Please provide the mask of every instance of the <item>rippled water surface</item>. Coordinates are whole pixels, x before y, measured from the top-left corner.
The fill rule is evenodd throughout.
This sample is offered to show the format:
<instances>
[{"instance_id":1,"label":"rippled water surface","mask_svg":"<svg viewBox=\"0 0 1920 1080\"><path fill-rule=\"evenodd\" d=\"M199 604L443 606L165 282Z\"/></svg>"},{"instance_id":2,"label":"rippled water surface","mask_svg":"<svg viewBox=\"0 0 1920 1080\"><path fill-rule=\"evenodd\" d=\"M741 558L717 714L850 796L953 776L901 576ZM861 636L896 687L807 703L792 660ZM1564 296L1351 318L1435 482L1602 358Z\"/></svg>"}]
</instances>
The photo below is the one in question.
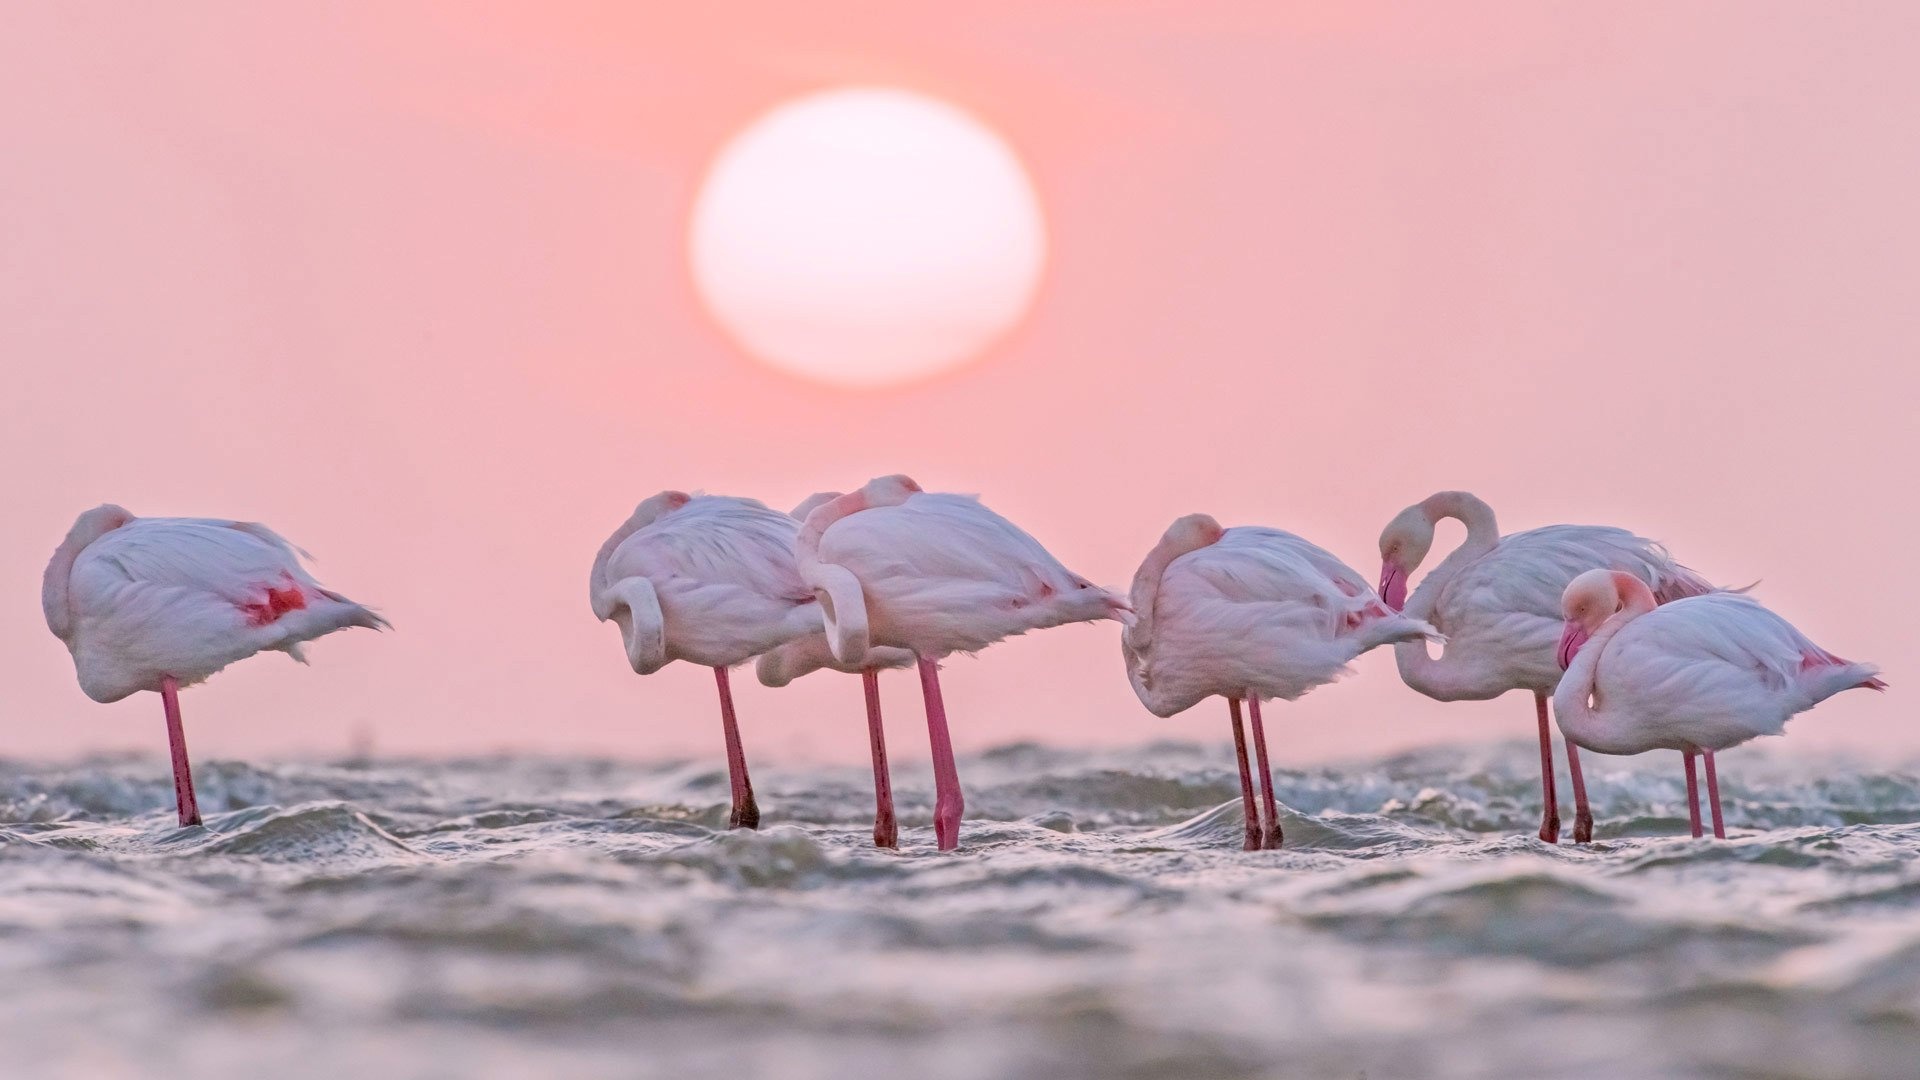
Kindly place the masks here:
<instances>
[{"instance_id":1,"label":"rippled water surface","mask_svg":"<svg viewBox=\"0 0 1920 1080\"><path fill-rule=\"evenodd\" d=\"M755 774L766 822L759 833L724 833L725 771L715 764L502 759L348 765L209 762L199 772L206 828L175 829L165 764L151 760L0 766L0 1049L6 1077L1041 1077L1917 1077L1920 1064L1920 781L1912 771L1749 749L1722 757L1731 842L1686 840L1678 755L1588 760L1602 842L1581 849L1538 842L1533 750L1525 745L1437 751L1346 767L1280 773L1286 851L1241 853L1237 788L1226 749L1169 743L1117 753L1010 747L961 763L970 801L959 854L934 854L924 762L899 767L903 852L870 848L870 791L864 769L763 770Z\"/></svg>"}]
</instances>

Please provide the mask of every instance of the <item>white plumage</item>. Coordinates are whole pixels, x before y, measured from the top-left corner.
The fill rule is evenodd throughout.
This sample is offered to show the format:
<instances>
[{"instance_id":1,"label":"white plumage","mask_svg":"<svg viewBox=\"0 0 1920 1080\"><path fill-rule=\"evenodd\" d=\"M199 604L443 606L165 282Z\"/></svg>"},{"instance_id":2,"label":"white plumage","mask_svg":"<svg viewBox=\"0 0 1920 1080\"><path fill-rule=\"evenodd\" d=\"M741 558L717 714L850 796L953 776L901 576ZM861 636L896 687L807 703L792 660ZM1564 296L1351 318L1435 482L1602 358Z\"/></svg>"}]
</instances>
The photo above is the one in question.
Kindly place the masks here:
<instances>
[{"instance_id":1,"label":"white plumage","mask_svg":"<svg viewBox=\"0 0 1920 1080\"><path fill-rule=\"evenodd\" d=\"M1635 754L1659 748L1690 752L1725 750L1760 736L1782 734L1789 718L1846 689L1882 687L1875 666L1835 658L1780 616L1746 594L1719 593L1688 598L1642 611L1630 605L1613 616L1617 624L1599 628L1574 657L1554 696L1555 715L1565 736L1586 749L1609 754ZM1597 580L1588 577L1567 590L1570 597ZM1627 591L1623 583L1607 581L1613 595Z\"/></svg>"},{"instance_id":2,"label":"white plumage","mask_svg":"<svg viewBox=\"0 0 1920 1080\"><path fill-rule=\"evenodd\" d=\"M633 670L648 675L676 659L721 668L734 666L821 627L813 595L800 579L792 554L797 522L753 499L664 492L643 502L602 548L591 570L591 600L595 616L619 624Z\"/></svg>"},{"instance_id":3,"label":"white plumage","mask_svg":"<svg viewBox=\"0 0 1920 1080\"><path fill-rule=\"evenodd\" d=\"M1208 517L1197 515L1177 522L1135 578L1131 600L1139 622L1121 635L1129 677L1140 700L1155 716L1171 716L1210 696L1292 700L1349 672L1348 662L1379 644L1439 636L1429 624L1391 612L1360 575L1321 548L1291 533L1264 527L1221 528Z\"/></svg>"},{"instance_id":4,"label":"white plumage","mask_svg":"<svg viewBox=\"0 0 1920 1080\"><path fill-rule=\"evenodd\" d=\"M304 662L301 644L347 626L385 628L386 621L369 609L321 586L302 564L298 550L264 525L213 519L136 517L118 506L106 505L81 515L48 566L43 582L43 607L50 630L69 646L82 690L95 701L112 702L143 690L160 691L163 677L189 686L254 653L276 649Z\"/></svg>"}]
</instances>

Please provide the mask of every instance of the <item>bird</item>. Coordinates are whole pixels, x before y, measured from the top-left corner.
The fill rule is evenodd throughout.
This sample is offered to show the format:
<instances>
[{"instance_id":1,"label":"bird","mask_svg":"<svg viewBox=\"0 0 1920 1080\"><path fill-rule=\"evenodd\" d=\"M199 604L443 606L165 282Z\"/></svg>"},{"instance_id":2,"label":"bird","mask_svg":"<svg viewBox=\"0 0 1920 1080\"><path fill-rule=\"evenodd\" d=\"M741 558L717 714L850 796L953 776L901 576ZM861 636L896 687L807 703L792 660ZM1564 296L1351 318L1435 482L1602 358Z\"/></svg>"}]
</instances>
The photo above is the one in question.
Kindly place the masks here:
<instances>
[{"instance_id":1,"label":"bird","mask_svg":"<svg viewBox=\"0 0 1920 1080\"><path fill-rule=\"evenodd\" d=\"M95 702L114 702L145 690L161 694L168 731L180 827L202 825L178 702L178 689L199 683L233 663L262 651L280 651L305 664L302 644L346 627L389 628L389 622L372 610L320 585L301 563L302 552L268 527L252 522L197 518L137 517L118 505L106 504L80 514L54 553L43 576L42 607L49 630L69 647L81 690Z\"/></svg>"},{"instance_id":2,"label":"bird","mask_svg":"<svg viewBox=\"0 0 1920 1080\"><path fill-rule=\"evenodd\" d=\"M940 851L957 848L964 803L938 678L938 661L953 653L973 653L1009 636L1070 623L1133 618L1126 600L1069 571L1029 534L969 495L926 492L908 476L895 474L870 480L864 487L813 507L799 530L795 548L800 571L819 603L830 652L843 663L855 662L875 646L906 649L915 656L925 700L936 785L934 827Z\"/></svg>"},{"instance_id":3,"label":"bird","mask_svg":"<svg viewBox=\"0 0 1920 1080\"><path fill-rule=\"evenodd\" d=\"M815 632L799 637L761 655L756 663L756 674L763 685L778 688L821 668L862 676L874 777L876 807L873 837L876 848L893 849L898 847L897 821L892 796L877 677L879 670L912 666L915 661L911 651L877 646L853 663L842 663L831 653L823 626ZM802 521L814 508L841 496L843 492L829 491L811 495L789 514L797 522Z\"/></svg>"},{"instance_id":4,"label":"bird","mask_svg":"<svg viewBox=\"0 0 1920 1080\"><path fill-rule=\"evenodd\" d=\"M1744 593L1724 591L1658 604L1655 594L1634 574L1597 568L1575 577L1563 594L1564 625L1556 653L1566 670L1554 695L1554 712L1565 739L1598 753L1624 755L1659 749L1679 750L1684 757L1692 836L1703 835L1694 757L1703 756L1714 837L1725 838L1714 754L1761 736L1782 734L1788 719L1849 688L1885 690L1875 665L1847 661L1818 646L1785 619Z\"/></svg>"},{"instance_id":5,"label":"bird","mask_svg":"<svg viewBox=\"0 0 1920 1080\"><path fill-rule=\"evenodd\" d=\"M1440 701L1487 700L1515 689L1531 690L1535 699L1544 807L1540 839L1556 844L1560 828L1547 704L1561 676L1553 651L1561 627L1560 598L1568 583L1585 570L1601 568L1630 572L1647 582L1660 602L1713 592L1713 584L1674 560L1662 546L1618 527L1554 524L1501 537L1492 507L1469 492L1443 491L1405 509L1390 521L1378 539L1382 565L1378 590L1388 607L1432 624L1447 640L1441 657L1433 658L1424 642L1408 641L1395 645L1396 662L1403 681L1415 691ZM1435 524L1446 517L1460 521L1468 530L1464 542L1428 573L1409 598L1408 581L1432 546ZM1570 743L1566 753L1577 806L1573 837L1578 844L1591 840L1592 825L1578 753Z\"/></svg>"},{"instance_id":6,"label":"bird","mask_svg":"<svg viewBox=\"0 0 1920 1080\"><path fill-rule=\"evenodd\" d=\"M1239 526L1225 530L1208 514L1191 514L1175 520L1139 567L1130 590L1135 622L1121 634L1128 678L1141 702L1155 715L1168 718L1215 694L1227 698L1239 770L1246 827L1244 849L1279 848L1282 842L1260 709L1263 698L1294 699L1349 672L1348 663L1375 646L1397 641L1439 639L1429 623L1392 612L1360 575L1323 549L1295 535L1275 528ZM1264 826L1250 779L1241 711L1242 699L1248 704L1263 794Z\"/></svg>"},{"instance_id":7,"label":"bird","mask_svg":"<svg viewBox=\"0 0 1920 1080\"><path fill-rule=\"evenodd\" d=\"M594 616L618 625L631 669L649 675L678 659L713 668L718 692L731 791L730 828L757 829L760 812L753 793L734 708L728 669L821 628L819 609L796 569L792 547L798 523L754 499L666 490L644 500L599 549L591 570L590 599Z\"/></svg>"}]
</instances>

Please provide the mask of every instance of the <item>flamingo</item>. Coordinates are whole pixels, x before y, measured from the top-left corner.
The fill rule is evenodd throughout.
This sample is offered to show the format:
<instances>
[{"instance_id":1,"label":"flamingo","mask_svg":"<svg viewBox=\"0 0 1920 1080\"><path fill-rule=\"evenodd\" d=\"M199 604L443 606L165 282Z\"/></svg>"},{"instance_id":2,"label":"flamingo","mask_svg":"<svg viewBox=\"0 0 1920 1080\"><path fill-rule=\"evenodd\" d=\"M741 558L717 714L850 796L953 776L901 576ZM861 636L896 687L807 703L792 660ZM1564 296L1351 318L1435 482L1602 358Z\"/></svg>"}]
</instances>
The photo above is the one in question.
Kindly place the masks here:
<instances>
[{"instance_id":1,"label":"flamingo","mask_svg":"<svg viewBox=\"0 0 1920 1080\"><path fill-rule=\"evenodd\" d=\"M1245 850L1278 849L1282 841L1260 708L1262 698L1294 699L1349 672L1348 663L1371 648L1390 642L1439 638L1432 625L1390 611L1360 575L1326 551L1293 534L1266 527L1223 528L1208 514L1192 514L1175 521L1140 566L1130 590L1136 622L1122 633L1122 647L1130 682L1143 704L1158 717L1170 717L1213 695L1227 697L1239 770L1246 827ZM1240 708L1243 698L1248 704L1263 795L1265 825L1255 805Z\"/></svg>"},{"instance_id":2,"label":"flamingo","mask_svg":"<svg viewBox=\"0 0 1920 1080\"><path fill-rule=\"evenodd\" d=\"M821 668L862 676L874 777L876 809L873 837L876 848L898 848L897 829L881 714L877 675L880 669L912 666L914 655L906 650L882 647L873 648L855 663L842 663L832 653L823 629L786 643L762 655L756 663L756 674L763 685L778 688ZM841 496L842 492L819 492L805 499L790 515L796 522L803 521L814 508Z\"/></svg>"},{"instance_id":3,"label":"flamingo","mask_svg":"<svg viewBox=\"0 0 1920 1080\"><path fill-rule=\"evenodd\" d=\"M1401 511L1385 528L1379 542L1382 565L1379 590L1387 606L1431 623L1447 640L1442 656L1434 659L1423 642L1409 641L1395 645L1396 664L1405 683L1416 691L1441 701L1487 700L1517 688L1533 691L1540 748L1544 810L1539 836L1546 843L1557 843L1560 825L1546 703L1561 679L1553 650L1560 628L1560 596L1576 575L1597 567L1630 572L1647 582L1660 603L1711 592L1714 586L1674 560L1659 544L1615 527L1556 525L1500 536L1492 507L1470 493L1445 490ZM1467 539L1424 578L1409 600L1406 585L1431 548L1436 523L1446 517L1466 525ZM1576 798L1575 842L1589 842L1592 826L1577 750L1569 743L1566 754Z\"/></svg>"},{"instance_id":4,"label":"flamingo","mask_svg":"<svg viewBox=\"0 0 1920 1080\"><path fill-rule=\"evenodd\" d=\"M632 670L646 676L679 659L713 668L719 698L731 793L730 828L757 828L759 817L733 705L728 669L820 628L820 617L812 595L798 576L792 552L797 522L753 499L688 494L670 489L644 500L602 546L591 567L590 600L594 615L619 627Z\"/></svg>"},{"instance_id":5,"label":"flamingo","mask_svg":"<svg viewBox=\"0 0 1920 1080\"><path fill-rule=\"evenodd\" d=\"M938 679L938 660L956 652L973 653L1006 637L1074 622L1132 619L1127 602L1068 570L1032 537L970 496L925 492L906 475L876 478L860 489L814 507L801 526L795 548L801 574L819 600L830 652L843 663L855 663L876 645L909 650L916 658L925 699L936 784L934 823L939 850L956 848L964 804Z\"/></svg>"},{"instance_id":6,"label":"flamingo","mask_svg":"<svg viewBox=\"0 0 1920 1080\"><path fill-rule=\"evenodd\" d=\"M1844 660L1816 645L1795 627L1748 595L1721 591L1659 605L1655 594L1635 574L1599 569L1580 574L1568 585L1563 597L1564 626L1556 656L1566 671L1554 695L1554 713L1566 740L1598 753L1622 755L1670 748L1683 753L1692 836L1703 835L1694 757L1703 755L1714 836L1725 839L1714 754L1759 736L1782 734L1788 719L1847 689L1886 689L1876 666Z\"/></svg>"},{"instance_id":7,"label":"flamingo","mask_svg":"<svg viewBox=\"0 0 1920 1080\"><path fill-rule=\"evenodd\" d=\"M70 649L81 690L95 702L115 702L143 690L160 692L168 731L180 827L201 825L177 693L258 652L276 649L305 664L302 644L345 627L387 628L388 622L373 611L321 586L302 565L299 551L271 529L257 523L195 518L141 518L109 503L81 514L53 555L43 577L42 604L48 627Z\"/></svg>"}]
</instances>

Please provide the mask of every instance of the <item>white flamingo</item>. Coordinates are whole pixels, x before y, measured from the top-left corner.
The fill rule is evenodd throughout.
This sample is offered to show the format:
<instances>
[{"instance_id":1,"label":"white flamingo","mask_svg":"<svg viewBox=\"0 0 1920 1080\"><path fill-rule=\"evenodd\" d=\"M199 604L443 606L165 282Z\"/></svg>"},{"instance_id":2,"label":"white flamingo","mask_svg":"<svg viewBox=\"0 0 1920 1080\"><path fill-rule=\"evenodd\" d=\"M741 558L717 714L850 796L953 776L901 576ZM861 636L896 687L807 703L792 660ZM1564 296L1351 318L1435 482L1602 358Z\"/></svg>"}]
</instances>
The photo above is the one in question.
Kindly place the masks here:
<instances>
[{"instance_id":1,"label":"white flamingo","mask_svg":"<svg viewBox=\"0 0 1920 1080\"><path fill-rule=\"evenodd\" d=\"M179 822L182 827L201 824L178 702L178 688L197 684L232 663L262 651L277 649L304 663L302 644L344 627L384 628L388 623L371 610L321 586L301 564L299 551L276 533L257 523L191 518L139 518L117 505L103 505L80 515L52 557L43 577L42 605L48 628L70 648L82 692L97 702L113 702L143 690L161 693L168 730Z\"/></svg>"},{"instance_id":2,"label":"white flamingo","mask_svg":"<svg viewBox=\"0 0 1920 1080\"><path fill-rule=\"evenodd\" d=\"M935 830L940 850L955 848L964 805L938 681L938 660L955 652L973 653L1008 636L1073 622L1131 618L1127 602L1067 570L1033 538L971 496L925 493L910 478L896 475L875 479L859 490L828 501L812 510L801 527L795 548L802 575L819 599L830 651L844 663L856 663L876 645L904 649L916 656L925 697L936 781Z\"/></svg>"},{"instance_id":3,"label":"white flamingo","mask_svg":"<svg viewBox=\"0 0 1920 1080\"><path fill-rule=\"evenodd\" d=\"M618 624L633 671L648 675L677 659L713 668L719 695L731 790L730 827L756 829L759 819L733 704L728 669L821 627L813 595L799 577L793 558L794 520L751 499L664 491L645 500L600 548L591 570L590 601L595 616Z\"/></svg>"},{"instance_id":4,"label":"white flamingo","mask_svg":"<svg viewBox=\"0 0 1920 1080\"><path fill-rule=\"evenodd\" d=\"M1172 716L1215 694L1228 699L1243 796L1246 850L1280 847L1282 839L1260 709L1264 697L1291 701L1349 671L1348 662L1381 643L1439 637L1429 624L1391 612L1361 576L1326 551L1290 533L1263 527L1222 528L1211 516L1196 513L1176 520L1140 566L1130 591L1136 622L1122 633L1122 645L1129 678L1141 702L1158 717ZM1241 700L1249 706L1264 808L1264 829L1254 801L1241 716Z\"/></svg>"},{"instance_id":5,"label":"white flamingo","mask_svg":"<svg viewBox=\"0 0 1920 1080\"><path fill-rule=\"evenodd\" d=\"M1560 821L1555 790L1547 702L1561 676L1553 651L1560 632L1560 596L1576 575L1596 567L1629 572L1647 582L1661 602L1714 591L1710 583L1674 560L1659 544L1615 527L1556 525L1500 536L1492 508L1469 492L1439 492L1399 513L1384 529L1379 544L1382 563L1379 591L1388 606L1431 624L1447 639L1442 656L1434 658L1423 641L1407 641L1394 647L1402 679L1414 690L1441 701L1491 699L1516 688L1533 691L1540 748L1544 810L1540 838L1549 843L1557 842ZM1436 523L1446 517L1466 525L1467 539L1424 578L1409 599L1407 581L1431 548ZM1566 752L1576 800L1575 842L1589 841L1592 825L1577 751L1570 744Z\"/></svg>"},{"instance_id":6,"label":"white flamingo","mask_svg":"<svg viewBox=\"0 0 1920 1080\"><path fill-rule=\"evenodd\" d=\"M1658 604L1654 594L1635 574L1597 569L1578 575L1563 593L1565 623L1556 656L1567 668L1554 696L1554 713L1567 741L1602 754L1635 754L1655 749L1676 749L1684 755L1692 836L1702 836L1694 756L1703 754L1714 836L1725 837L1713 754L1760 736L1781 734L1789 718L1846 689L1885 689L1873 665L1844 660L1819 647L1786 620L1748 596L1727 591Z\"/></svg>"}]
</instances>

